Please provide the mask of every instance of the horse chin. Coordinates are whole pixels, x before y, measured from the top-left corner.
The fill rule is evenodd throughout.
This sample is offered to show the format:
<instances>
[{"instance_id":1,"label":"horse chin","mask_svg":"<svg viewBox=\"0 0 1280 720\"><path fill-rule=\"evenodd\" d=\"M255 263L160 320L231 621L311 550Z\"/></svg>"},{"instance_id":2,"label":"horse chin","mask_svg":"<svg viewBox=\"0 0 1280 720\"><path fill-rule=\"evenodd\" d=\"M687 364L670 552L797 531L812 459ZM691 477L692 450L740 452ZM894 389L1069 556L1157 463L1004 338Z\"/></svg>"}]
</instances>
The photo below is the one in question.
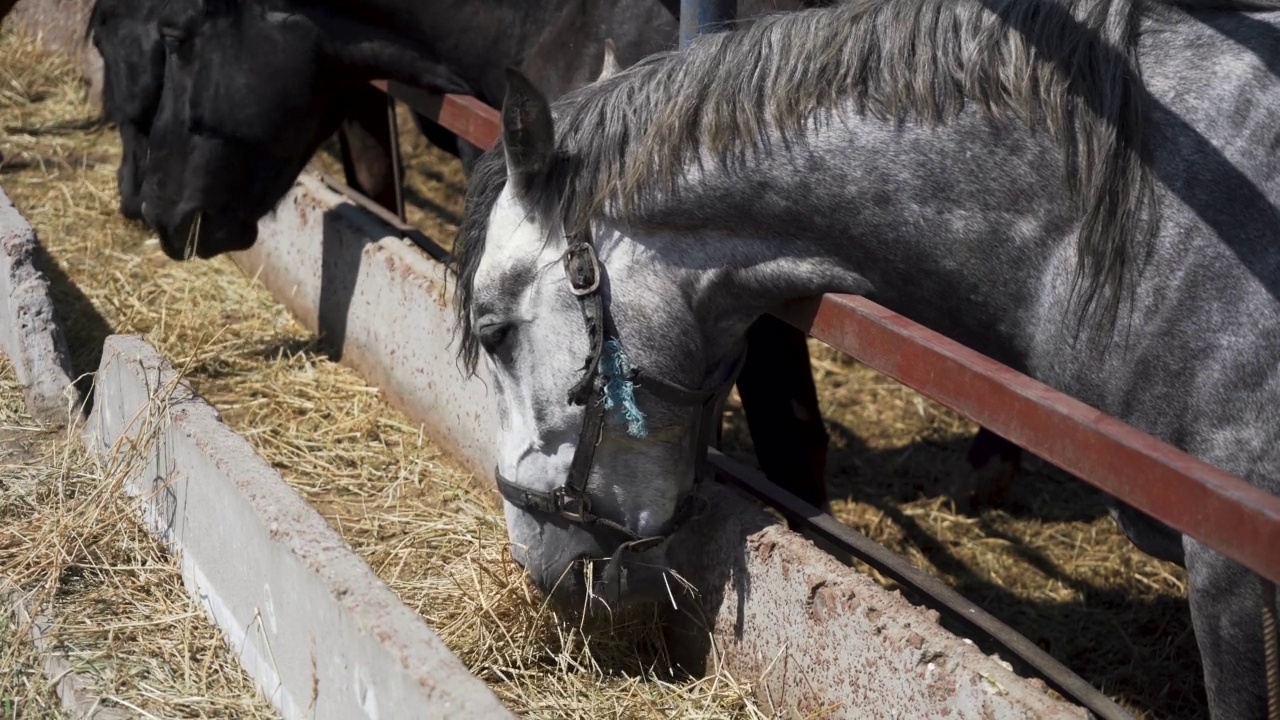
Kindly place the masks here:
<instances>
[{"instance_id":1,"label":"horse chin","mask_svg":"<svg viewBox=\"0 0 1280 720\"><path fill-rule=\"evenodd\" d=\"M669 602L682 594L676 581L664 576L662 552L633 556L611 569L609 559L578 559L556 576L554 583L549 586L534 577L534 584L546 598L549 604L561 617L578 619L587 618L602 618L616 621L620 616L642 611L659 602Z\"/></svg>"},{"instance_id":2,"label":"horse chin","mask_svg":"<svg viewBox=\"0 0 1280 720\"><path fill-rule=\"evenodd\" d=\"M228 252L241 251L251 248L257 240L257 223L245 221L235 217L219 215L197 210L186 212L180 221L169 229L158 228L162 249L169 258L180 262L194 258L209 259Z\"/></svg>"}]
</instances>

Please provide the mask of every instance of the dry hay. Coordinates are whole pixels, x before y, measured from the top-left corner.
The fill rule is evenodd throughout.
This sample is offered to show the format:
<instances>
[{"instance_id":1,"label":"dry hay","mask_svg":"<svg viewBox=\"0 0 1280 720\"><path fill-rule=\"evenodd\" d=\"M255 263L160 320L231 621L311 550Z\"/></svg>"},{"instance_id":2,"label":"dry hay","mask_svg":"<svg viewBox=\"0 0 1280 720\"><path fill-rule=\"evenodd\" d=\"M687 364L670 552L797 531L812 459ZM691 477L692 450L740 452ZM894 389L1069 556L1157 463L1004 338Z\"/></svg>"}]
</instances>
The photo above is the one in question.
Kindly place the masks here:
<instances>
[{"instance_id":1,"label":"dry hay","mask_svg":"<svg viewBox=\"0 0 1280 720\"><path fill-rule=\"evenodd\" d=\"M115 215L113 176L118 147L111 132L95 130L41 138L23 171L0 178L52 246L56 261L92 299L80 297L64 278L60 283L60 308L72 308L72 337L84 349L110 325L144 334L173 358L193 360L191 381L310 499L412 606L427 616L458 653L514 707L539 714L660 715L694 707L752 712L732 683L673 688L609 670L645 665L663 655L653 644L636 659L635 644L621 643L621 661L600 662L620 647L581 651L582 635L554 625L530 599L506 555L499 516L465 476L454 471L356 376L329 361L307 334L225 260L178 266L162 258L153 240ZM837 517L939 575L1143 718L1205 717L1200 665L1185 601L1185 573L1138 553L1105 516L1099 494L1032 459L1012 494L1009 510L957 511L944 491L955 477L970 473L963 455L976 428L953 414L814 341L816 371L832 441L829 474ZM401 131L406 147L409 218L446 247L461 203L458 164L426 145L402 110ZM45 125L87 119L87 107L35 102L24 111ZM726 428L727 449L745 454L751 447L735 404ZM82 351L77 367L91 369L97 358ZM331 156L317 161L330 172L339 168ZM57 93L74 96L70 79ZM214 337L199 354L191 349Z\"/></svg>"},{"instance_id":2,"label":"dry hay","mask_svg":"<svg viewBox=\"0 0 1280 720\"><path fill-rule=\"evenodd\" d=\"M926 569L1042 647L1139 718L1207 718L1199 658L1186 601L1186 578L1183 569L1144 555L1124 537L1106 513L1102 495L1029 454L1005 509L961 510L947 494L956 477L971 472L964 456L978 427L823 344L811 341L820 402L831 438L828 474L834 516ZM735 456L750 452L750 440L736 402L726 424L726 442Z\"/></svg>"},{"instance_id":3,"label":"dry hay","mask_svg":"<svg viewBox=\"0 0 1280 720\"><path fill-rule=\"evenodd\" d=\"M104 459L88 454L76 433L44 430L22 411L21 393L12 366L0 356L0 463L3 467L0 510L0 575L24 590L26 607L56 619L52 632L53 651L61 654L104 706L118 708L140 717L218 717L269 718L277 715L258 694L197 603L184 591L179 565L137 521L137 509L120 490L127 471L148 458L122 451ZM4 698L3 717L62 717L41 664L24 627L17 627L6 606L0 661L0 697Z\"/></svg>"},{"instance_id":4,"label":"dry hay","mask_svg":"<svg viewBox=\"0 0 1280 720\"><path fill-rule=\"evenodd\" d=\"M643 617L598 633L558 623L535 597L507 553L505 528L488 492L442 457L403 416L389 408L355 373L328 358L319 344L259 285L244 277L227 258L178 265L164 257L152 235L117 215L114 173L120 147L114 131L92 126L93 109L85 103L70 67L33 54L26 42L7 33L0 40L0 61L24 100L5 110L4 165L0 165L0 182L36 229L52 260L51 279L78 373L96 369L103 337L112 331L141 334L180 367L188 381L308 499L410 606L421 613L455 653L517 713L547 717L759 717L747 688L724 673L696 680L670 672L656 623Z\"/></svg>"}]
</instances>

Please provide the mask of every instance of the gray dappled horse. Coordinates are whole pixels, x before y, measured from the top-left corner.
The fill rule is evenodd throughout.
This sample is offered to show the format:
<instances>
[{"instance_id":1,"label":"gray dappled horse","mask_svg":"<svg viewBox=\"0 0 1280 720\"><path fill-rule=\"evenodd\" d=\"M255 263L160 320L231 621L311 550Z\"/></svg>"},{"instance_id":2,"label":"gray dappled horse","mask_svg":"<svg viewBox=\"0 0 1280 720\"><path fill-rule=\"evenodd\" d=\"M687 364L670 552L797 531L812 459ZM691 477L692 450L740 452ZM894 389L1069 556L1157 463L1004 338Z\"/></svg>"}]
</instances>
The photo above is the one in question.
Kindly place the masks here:
<instances>
[{"instance_id":1,"label":"gray dappled horse","mask_svg":"<svg viewBox=\"0 0 1280 720\"><path fill-rule=\"evenodd\" d=\"M688 51L655 56L549 104L513 70L503 109L503 144L480 160L473 175L458 249L461 279L457 289L465 362L489 369L501 423L497 474L514 553L540 587L570 604L591 596L617 606L666 594L661 568L683 522L694 516L709 412L733 380L750 323L780 302L832 292L863 294L1270 491L1280 486L1280 12L1225 12L1114 0L860 0L844 7L777 16L741 32L701 39ZM1114 512L1129 537L1146 552L1184 562L1211 712L1219 720L1263 717L1265 701L1259 581L1238 564L1122 505Z\"/></svg>"}]
</instances>

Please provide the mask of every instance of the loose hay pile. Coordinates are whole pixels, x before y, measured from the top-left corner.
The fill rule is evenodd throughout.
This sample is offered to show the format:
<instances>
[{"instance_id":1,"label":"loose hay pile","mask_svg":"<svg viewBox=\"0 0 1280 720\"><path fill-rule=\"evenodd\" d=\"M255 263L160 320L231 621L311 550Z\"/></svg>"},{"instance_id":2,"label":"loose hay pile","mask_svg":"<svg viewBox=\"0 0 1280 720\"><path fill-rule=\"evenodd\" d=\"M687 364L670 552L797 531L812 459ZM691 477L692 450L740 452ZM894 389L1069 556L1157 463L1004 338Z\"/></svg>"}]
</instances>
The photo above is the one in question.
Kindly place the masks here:
<instances>
[{"instance_id":1,"label":"loose hay pile","mask_svg":"<svg viewBox=\"0 0 1280 720\"><path fill-rule=\"evenodd\" d=\"M181 265L165 258L148 232L123 220L116 211L114 175L119 149L115 131L95 126L70 65L35 53L30 43L7 30L0 37L4 164L0 166L0 182L38 232L55 265L51 277L78 373L96 369L103 336L111 332L139 333L185 370L193 384L329 521L409 605L423 614L451 648L518 713L550 717L759 717L747 689L725 674L698 680L672 674L654 623L636 620L609 633L586 633L555 621L531 592L508 555L501 515L470 476L449 465L418 431L348 369L328 359L313 339L261 288L225 259Z\"/></svg>"},{"instance_id":2,"label":"loose hay pile","mask_svg":"<svg viewBox=\"0 0 1280 720\"><path fill-rule=\"evenodd\" d=\"M102 703L145 717L270 718L276 714L257 692L200 608L185 592L178 565L136 520L136 509L119 488L128 468L147 459L121 452L102 461L89 455L75 433L43 430L22 411L21 394L12 366L0 356L0 575L25 591L27 608L54 618L53 645ZM0 661L0 697L4 698L3 717L58 717L62 715L25 629L16 625L5 606Z\"/></svg>"},{"instance_id":3,"label":"loose hay pile","mask_svg":"<svg viewBox=\"0 0 1280 720\"><path fill-rule=\"evenodd\" d=\"M455 470L353 374L329 361L269 296L224 260L179 266L163 258L153 239L115 214L114 172L118 149L114 132L82 127L93 112L80 100L70 68L33 55L11 35L2 37L3 72L27 84L18 102L6 77L0 90L6 125L0 181L36 226L64 274L54 277L80 372L97 367L93 352L108 329L143 334L177 362L191 361L190 381L315 505L410 605L422 612L456 652L517 710L551 716L750 715L756 712L730 678L668 684L660 680L662 650L639 628L586 650L582 633L553 623L527 591L507 557L501 519L471 479ZM958 512L943 491L957 474L970 472L962 458L975 428L944 409L813 342L823 407L832 432L831 473L836 516L940 576L1039 644L1141 717L1204 718L1200 666L1185 601L1185 576L1179 569L1143 556L1124 539L1103 512L1098 494L1033 461L1015 489L1009 511ZM460 174L426 146L402 113L402 136L409 141L409 217L447 246L460 205ZM750 444L735 406L725 432L729 449L746 452Z\"/></svg>"},{"instance_id":4,"label":"loose hay pile","mask_svg":"<svg viewBox=\"0 0 1280 720\"><path fill-rule=\"evenodd\" d=\"M957 478L971 472L965 458L977 426L817 341L810 341L821 406L831 437L828 478L834 516L937 576L1057 658L1139 718L1207 718L1201 668L1186 599L1186 575L1180 567L1144 555L1123 536L1105 511L1102 494L1029 455L1005 509L958 510L948 493ZM725 442L731 454L749 453L751 442L738 405L726 420Z\"/></svg>"}]
</instances>

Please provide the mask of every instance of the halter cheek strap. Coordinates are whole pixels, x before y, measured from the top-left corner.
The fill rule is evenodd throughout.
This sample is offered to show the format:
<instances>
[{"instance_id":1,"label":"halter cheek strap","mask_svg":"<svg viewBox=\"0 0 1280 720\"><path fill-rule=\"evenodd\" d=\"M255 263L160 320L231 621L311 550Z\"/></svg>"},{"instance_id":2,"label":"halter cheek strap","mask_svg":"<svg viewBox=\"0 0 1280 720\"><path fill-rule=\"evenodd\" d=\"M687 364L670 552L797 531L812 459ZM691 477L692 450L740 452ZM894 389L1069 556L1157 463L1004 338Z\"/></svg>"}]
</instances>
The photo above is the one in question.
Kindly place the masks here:
<instances>
[{"instance_id":1,"label":"halter cheek strap","mask_svg":"<svg viewBox=\"0 0 1280 720\"><path fill-rule=\"evenodd\" d=\"M658 544L697 513L697 497L693 488L678 500L676 511L656 536L641 536L623 523L594 514L587 488L596 449L602 437L604 426L606 385L610 378L601 373L605 337L610 325L609 313L600 294L601 274L598 259L586 231L572 237L563 259L571 292L579 298L588 337L589 352L582 377L568 393L569 404L585 406L584 416L573 458L564 484L549 492L524 488L508 480L495 467L495 477L499 491L508 502L527 511L556 516L575 524L605 528L629 539L624 544L626 552L641 552ZM716 426L716 412L720 398L733 384L746 357L743 351L722 381L705 390L692 390L645 374L636 368L628 378L639 391L671 405L699 408L696 442L695 486L702 476L711 432ZM606 576L619 573L618 562L624 553L620 548L606 571Z\"/></svg>"}]
</instances>

